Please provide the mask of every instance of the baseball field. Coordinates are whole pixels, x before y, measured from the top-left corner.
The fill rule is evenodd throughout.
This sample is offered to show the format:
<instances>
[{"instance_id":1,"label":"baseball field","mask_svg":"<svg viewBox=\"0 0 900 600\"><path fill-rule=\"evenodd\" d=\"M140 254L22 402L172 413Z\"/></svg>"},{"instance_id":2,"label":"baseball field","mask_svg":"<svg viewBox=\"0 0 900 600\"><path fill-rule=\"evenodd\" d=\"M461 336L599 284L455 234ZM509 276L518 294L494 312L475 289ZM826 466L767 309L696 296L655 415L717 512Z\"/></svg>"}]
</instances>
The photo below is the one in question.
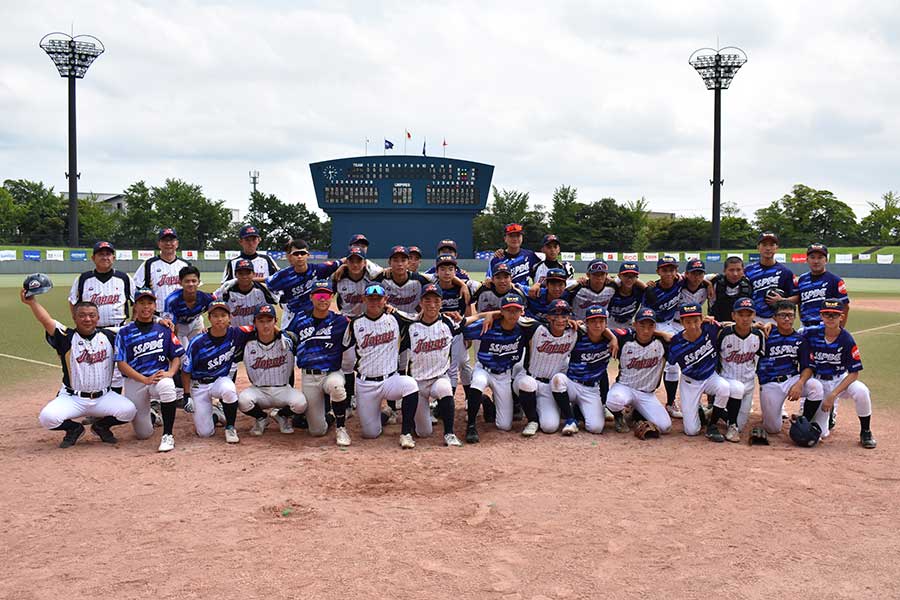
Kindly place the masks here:
<instances>
[{"instance_id":1,"label":"baseball field","mask_svg":"<svg viewBox=\"0 0 900 600\"><path fill-rule=\"evenodd\" d=\"M0 376L5 394L0 403L0 459L8 473L2 488L4 556L0 570L0 597L7 598L408 598L711 598L900 598L900 546L896 543L900 511L900 399L900 280L847 279L852 305L848 327L859 344L865 368L860 378L872 389L875 450L861 449L853 403L843 402L834 434L814 449L797 449L784 434L772 436L770 447L712 443L683 435L678 420L672 434L642 443L630 434L539 435L531 440L484 425L481 444L448 450L439 436L419 440L414 451L399 450L399 425L389 425L379 440L362 440L356 418L347 422L354 445L338 450L332 435L311 439L304 430L285 436L272 426L262 438L246 435L252 419L239 415L240 445L226 445L220 429L213 439L197 439L187 414L177 413L175 452L157 454L158 436L137 442L129 425L116 429L120 443L109 446L88 434L73 449L57 449L61 434L41 429L36 415L58 389L61 371L29 309L17 300L21 276L0 276L0 307L8 322L0 331ZM72 276L56 276L56 289L39 299L60 320L70 323L65 298ZM457 397L457 431L464 430L463 400ZM756 403L750 425L760 420Z\"/></svg>"}]
</instances>

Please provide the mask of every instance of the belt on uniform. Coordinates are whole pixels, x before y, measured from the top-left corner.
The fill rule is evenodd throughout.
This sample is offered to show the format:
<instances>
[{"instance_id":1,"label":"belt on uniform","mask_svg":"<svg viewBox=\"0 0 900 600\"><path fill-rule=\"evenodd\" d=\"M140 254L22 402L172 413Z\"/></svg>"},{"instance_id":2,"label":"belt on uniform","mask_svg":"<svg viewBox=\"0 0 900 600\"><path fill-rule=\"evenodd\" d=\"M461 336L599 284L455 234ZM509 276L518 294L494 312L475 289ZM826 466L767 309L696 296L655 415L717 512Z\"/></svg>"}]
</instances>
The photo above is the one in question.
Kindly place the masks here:
<instances>
[{"instance_id":1,"label":"belt on uniform","mask_svg":"<svg viewBox=\"0 0 900 600\"><path fill-rule=\"evenodd\" d=\"M529 376L540 382L545 384L549 384L550 382L550 378L537 377L528 373Z\"/></svg>"},{"instance_id":2,"label":"belt on uniform","mask_svg":"<svg viewBox=\"0 0 900 600\"><path fill-rule=\"evenodd\" d=\"M377 382L383 381L397 373L392 371L392 373L385 375L380 376L372 377L363 376L358 374L357 376L360 380L364 381Z\"/></svg>"},{"instance_id":3,"label":"belt on uniform","mask_svg":"<svg viewBox=\"0 0 900 600\"><path fill-rule=\"evenodd\" d=\"M290 384L279 384L275 385L266 385L259 386L257 387L271 388L275 388L286 387Z\"/></svg>"},{"instance_id":4,"label":"belt on uniform","mask_svg":"<svg viewBox=\"0 0 900 600\"><path fill-rule=\"evenodd\" d=\"M204 378L200 378L196 379L197 382L201 384L210 384L214 382L219 378L217 377L206 377Z\"/></svg>"},{"instance_id":5,"label":"belt on uniform","mask_svg":"<svg viewBox=\"0 0 900 600\"><path fill-rule=\"evenodd\" d=\"M574 382L587 387L591 387L595 386L599 383L600 379L593 379L585 380L573 379L570 377L569 379Z\"/></svg>"},{"instance_id":6,"label":"belt on uniform","mask_svg":"<svg viewBox=\"0 0 900 600\"><path fill-rule=\"evenodd\" d=\"M305 374L312 375L321 375L328 374L329 371L325 370L315 369L304 369L301 371Z\"/></svg>"},{"instance_id":7,"label":"belt on uniform","mask_svg":"<svg viewBox=\"0 0 900 600\"><path fill-rule=\"evenodd\" d=\"M794 376L792 375L783 375L772 378L770 382L782 383Z\"/></svg>"},{"instance_id":8,"label":"belt on uniform","mask_svg":"<svg viewBox=\"0 0 900 600\"><path fill-rule=\"evenodd\" d=\"M843 376L845 374L841 373L840 374L828 375L817 375L816 378L823 381L829 381L837 379Z\"/></svg>"},{"instance_id":9,"label":"belt on uniform","mask_svg":"<svg viewBox=\"0 0 900 600\"><path fill-rule=\"evenodd\" d=\"M78 396L84 398L95 399L100 397L104 395L110 388L105 388L104 390L89 392L81 391L77 391L71 388L65 387L66 391L69 395Z\"/></svg>"},{"instance_id":10,"label":"belt on uniform","mask_svg":"<svg viewBox=\"0 0 900 600\"><path fill-rule=\"evenodd\" d=\"M497 375L508 373L508 370L486 369L491 373Z\"/></svg>"}]
</instances>

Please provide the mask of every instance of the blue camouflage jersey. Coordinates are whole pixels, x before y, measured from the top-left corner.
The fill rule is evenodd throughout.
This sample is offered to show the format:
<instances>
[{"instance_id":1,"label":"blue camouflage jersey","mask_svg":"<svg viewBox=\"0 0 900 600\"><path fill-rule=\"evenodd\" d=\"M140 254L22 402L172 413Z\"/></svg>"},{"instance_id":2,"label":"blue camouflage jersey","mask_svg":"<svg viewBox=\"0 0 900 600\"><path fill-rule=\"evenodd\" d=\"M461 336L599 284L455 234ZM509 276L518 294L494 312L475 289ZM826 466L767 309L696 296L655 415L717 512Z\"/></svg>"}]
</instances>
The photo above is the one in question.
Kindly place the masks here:
<instances>
[{"instance_id":1,"label":"blue camouflage jersey","mask_svg":"<svg viewBox=\"0 0 900 600\"><path fill-rule=\"evenodd\" d=\"M341 314L329 311L327 317L320 319L316 318L310 313L297 313L287 327L287 331L294 333L298 339L298 343L296 347L296 363L299 368L327 371L337 371L341 370L342 356L344 350L343 339L349 323L349 318Z\"/></svg>"},{"instance_id":2,"label":"blue camouflage jersey","mask_svg":"<svg viewBox=\"0 0 900 600\"><path fill-rule=\"evenodd\" d=\"M844 281L840 277L830 272L826 271L819 275L813 275L808 272L800 275L797 281L795 292L800 297L799 312L801 323L807 327L821 324L820 311L823 300L828 299L839 300L845 304L849 304L849 299Z\"/></svg>"},{"instance_id":3,"label":"blue camouflage jersey","mask_svg":"<svg viewBox=\"0 0 900 600\"><path fill-rule=\"evenodd\" d=\"M745 275L750 281L753 289L753 299L757 317L772 318L774 314L774 309L766 303L766 295L769 290L778 288L784 292L782 296L786 298L794 295L794 276L792 271L782 263L777 262L769 266L763 266L758 261L746 266Z\"/></svg>"},{"instance_id":4,"label":"blue camouflage jersey","mask_svg":"<svg viewBox=\"0 0 900 600\"><path fill-rule=\"evenodd\" d=\"M292 266L278 271L266 279L266 284L272 292L281 293L280 303L295 314L299 312L311 312L313 308L310 293L312 286L316 280L329 278L339 267L341 262L335 261L319 264L308 264L305 272L299 274Z\"/></svg>"},{"instance_id":5,"label":"blue camouflage jersey","mask_svg":"<svg viewBox=\"0 0 900 600\"><path fill-rule=\"evenodd\" d=\"M644 297L644 306L653 309L657 315L657 322L663 323L674 320L681 302L680 297L681 291L685 284L685 279L677 279L670 288L664 289L657 280L655 287L649 287L645 290Z\"/></svg>"},{"instance_id":6,"label":"blue camouflage jersey","mask_svg":"<svg viewBox=\"0 0 900 600\"><path fill-rule=\"evenodd\" d=\"M476 357L483 368L493 372L502 372L511 371L514 365L521 359L525 347L532 338L540 323L532 319L521 317L512 330L502 329L501 320L498 316L487 333L482 334L483 319L478 320L465 326L463 333L464 339L481 341Z\"/></svg>"},{"instance_id":7,"label":"blue camouflage jersey","mask_svg":"<svg viewBox=\"0 0 900 600\"><path fill-rule=\"evenodd\" d=\"M115 342L115 361L124 361L141 375L150 376L161 370L167 370L172 360L183 355L185 351L177 337L168 327L158 323L132 322L125 326L118 332Z\"/></svg>"},{"instance_id":8,"label":"blue camouflage jersey","mask_svg":"<svg viewBox=\"0 0 900 600\"><path fill-rule=\"evenodd\" d=\"M224 335L220 337L214 336L208 331L194 338L189 344L184 356L182 368L184 372L189 373L194 380L205 379L212 379L228 376L233 363L240 360L244 345L250 334L255 330L250 325L240 327L229 327Z\"/></svg>"},{"instance_id":9,"label":"blue camouflage jersey","mask_svg":"<svg viewBox=\"0 0 900 600\"><path fill-rule=\"evenodd\" d=\"M672 365L679 364L683 376L695 380L706 380L717 370L718 362L717 340L720 327L716 324L705 322L701 324L701 334L695 341L686 340L682 331L673 336L669 346L668 363Z\"/></svg>"},{"instance_id":10,"label":"blue camouflage jersey","mask_svg":"<svg viewBox=\"0 0 900 600\"><path fill-rule=\"evenodd\" d=\"M527 296L528 302L525 311L526 315L536 319L545 320L547 311L552 300L548 300L548 291L546 287L541 287L537 298ZM571 295L568 290L564 290L562 295L558 298L570 303Z\"/></svg>"},{"instance_id":11,"label":"blue camouflage jersey","mask_svg":"<svg viewBox=\"0 0 900 600\"><path fill-rule=\"evenodd\" d=\"M193 306L189 307L184 299L184 290L178 289L167 296L165 300L163 316L169 318L174 322L182 324L191 324L205 312L208 305L213 300L213 296L200 290L196 291L196 300Z\"/></svg>"},{"instance_id":12,"label":"blue camouflage jersey","mask_svg":"<svg viewBox=\"0 0 900 600\"><path fill-rule=\"evenodd\" d=\"M620 286L613 284L615 291L608 304L607 308L610 320L619 323L630 323L644 301L644 290L633 287L629 295L623 295Z\"/></svg>"},{"instance_id":13,"label":"blue camouflage jersey","mask_svg":"<svg viewBox=\"0 0 900 600\"><path fill-rule=\"evenodd\" d=\"M757 373L760 385L801 373L805 369L811 367L809 344L805 337L794 330L788 335L781 334L776 328L771 331L766 341L765 352L757 364Z\"/></svg>"},{"instance_id":14,"label":"blue camouflage jersey","mask_svg":"<svg viewBox=\"0 0 900 600\"><path fill-rule=\"evenodd\" d=\"M511 255L504 250L503 256L499 258L493 256L490 261L486 274L487 277L492 277L493 269L497 263L504 262L509 266L511 278L514 283L519 283L527 285L532 269L536 267L541 261L539 257L532 251L521 247L519 251L516 255Z\"/></svg>"},{"instance_id":15,"label":"blue camouflage jersey","mask_svg":"<svg viewBox=\"0 0 900 600\"><path fill-rule=\"evenodd\" d=\"M442 303L440 313L456 312L465 317L466 305L462 293L461 286L451 285L450 289L445 289L438 284L437 286L442 296Z\"/></svg>"},{"instance_id":16,"label":"blue camouflage jersey","mask_svg":"<svg viewBox=\"0 0 900 600\"><path fill-rule=\"evenodd\" d=\"M607 373L607 368L611 357L609 347L609 341L604 337L598 342L590 341L586 328L583 326L579 328L576 342L571 352L566 376L571 380L587 386L595 386Z\"/></svg>"},{"instance_id":17,"label":"blue camouflage jersey","mask_svg":"<svg viewBox=\"0 0 900 600\"><path fill-rule=\"evenodd\" d=\"M863 369L859 349L852 335L846 330L842 328L840 333L834 341L828 342L825 337L825 331L823 326L813 326L805 330L803 334L807 341L817 378L824 379L833 379L847 373L859 372Z\"/></svg>"}]
</instances>

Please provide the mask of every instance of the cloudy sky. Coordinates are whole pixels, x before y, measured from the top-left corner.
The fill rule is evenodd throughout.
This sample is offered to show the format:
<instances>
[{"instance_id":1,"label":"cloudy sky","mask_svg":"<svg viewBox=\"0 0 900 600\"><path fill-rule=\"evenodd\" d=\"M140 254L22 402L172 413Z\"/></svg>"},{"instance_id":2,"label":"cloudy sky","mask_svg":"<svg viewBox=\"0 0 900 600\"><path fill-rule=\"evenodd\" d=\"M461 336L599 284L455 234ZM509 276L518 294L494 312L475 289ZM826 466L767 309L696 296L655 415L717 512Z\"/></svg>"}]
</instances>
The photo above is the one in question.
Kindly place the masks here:
<instances>
[{"instance_id":1,"label":"cloudy sky","mask_svg":"<svg viewBox=\"0 0 900 600\"><path fill-rule=\"evenodd\" d=\"M843 3L838 8L819 2L672 3L668 2L298 2L273 0L250 2L31 1L19 3L4 0L0 7L0 179L27 178L66 190L66 85L37 44L44 33L57 30L96 35L108 48L78 85L80 191L115 192L142 178L153 186L173 177L201 184L209 196L245 211L249 191L248 170L260 171L260 190L315 207L308 163L331 158L362 155L366 136L370 153L381 153L382 138L391 139L402 153L404 129L412 131L409 154L419 153L425 138L433 155L447 139L447 156L495 164L494 185L531 192L533 202L547 204L555 186L577 186L582 202L611 196L623 202L645 196L652 209L688 215L710 215L713 96L686 61L693 50L718 44L741 46L750 57L723 100L723 200L737 202L746 215L782 196L797 182L832 191L861 215L886 191L900 189L900 11L894 1Z\"/></svg>"}]
</instances>

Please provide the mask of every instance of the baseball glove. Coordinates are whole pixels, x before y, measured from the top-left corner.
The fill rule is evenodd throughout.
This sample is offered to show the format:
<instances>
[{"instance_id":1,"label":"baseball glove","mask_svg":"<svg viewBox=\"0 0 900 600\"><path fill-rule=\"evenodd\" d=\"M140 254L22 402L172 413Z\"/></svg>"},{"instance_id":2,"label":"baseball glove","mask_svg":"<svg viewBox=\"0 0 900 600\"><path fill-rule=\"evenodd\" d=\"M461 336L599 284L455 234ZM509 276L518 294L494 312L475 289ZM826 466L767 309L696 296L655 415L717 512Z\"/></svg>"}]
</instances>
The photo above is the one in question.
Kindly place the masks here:
<instances>
[{"instance_id":1,"label":"baseball glove","mask_svg":"<svg viewBox=\"0 0 900 600\"><path fill-rule=\"evenodd\" d=\"M648 421L644 420L637 424L634 429L634 436L642 440L653 438L659 438L660 432L656 425Z\"/></svg>"},{"instance_id":2,"label":"baseball glove","mask_svg":"<svg viewBox=\"0 0 900 600\"><path fill-rule=\"evenodd\" d=\"M769 445L768 434L763 427L758 426L752 428L749 438L749 445Z\"/></svg>"}]
</instances>

